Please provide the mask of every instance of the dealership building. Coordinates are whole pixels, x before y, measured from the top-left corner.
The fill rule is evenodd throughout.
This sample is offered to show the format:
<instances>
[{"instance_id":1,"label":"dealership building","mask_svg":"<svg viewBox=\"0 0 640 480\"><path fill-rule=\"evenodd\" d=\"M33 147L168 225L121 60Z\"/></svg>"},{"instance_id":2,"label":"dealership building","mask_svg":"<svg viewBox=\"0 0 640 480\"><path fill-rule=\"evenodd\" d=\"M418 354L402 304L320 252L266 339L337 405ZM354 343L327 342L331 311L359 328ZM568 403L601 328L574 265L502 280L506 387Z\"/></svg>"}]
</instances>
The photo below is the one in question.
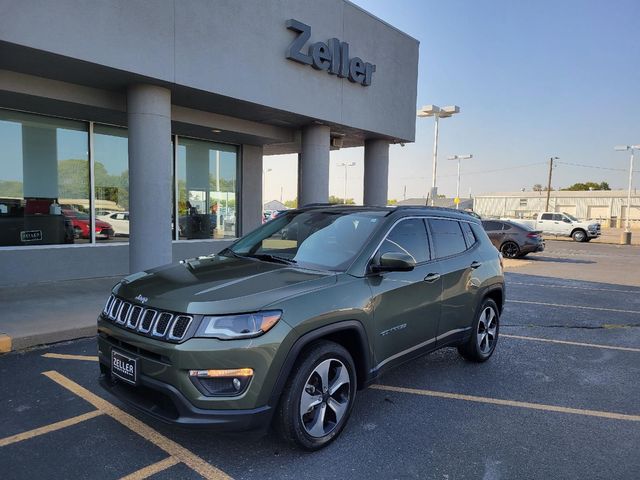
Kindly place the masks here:
<instances>
[{"instance_id":1,"label":"dealership building","mask_svg":"<svg viewBox=\"0 0 640 480\"><path fill-rule=\"evenodd\" d=\"M387 200L389 144L414 141L419 42L346 0L161 0L149 1L115 0L96 2L61 0L54 2L0 0L0 195L0 285L121 275L181 259L219 251L239 236L261 224L263 156L298 153L298 197L300 205L328 201L330 150L364 146L364 203L384 205Z\"/></svg>"}]
</instances>

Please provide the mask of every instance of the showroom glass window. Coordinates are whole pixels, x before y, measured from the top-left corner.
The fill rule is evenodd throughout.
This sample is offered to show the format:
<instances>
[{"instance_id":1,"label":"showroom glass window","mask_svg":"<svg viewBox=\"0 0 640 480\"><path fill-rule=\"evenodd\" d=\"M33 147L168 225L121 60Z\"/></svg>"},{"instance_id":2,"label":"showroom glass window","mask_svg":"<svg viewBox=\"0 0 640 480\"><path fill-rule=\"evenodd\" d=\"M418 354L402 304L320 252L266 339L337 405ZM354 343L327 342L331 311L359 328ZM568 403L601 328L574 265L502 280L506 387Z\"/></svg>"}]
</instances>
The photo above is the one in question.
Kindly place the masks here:
<instances>
[{"instance_id":1,"label":"showroom glass window","mask_svg":"<svg viewBox=\"0 0 640 480\"><path fill-rule=\"evenodd\" d=\"M178 142L176 165L177 175L177 200L179 239L205 239L231 237L236 237L237 221L237 147L193 139L179 137Z\"/></svg>"},{"instance_id":2,"label":"showroom glass window","mask_svg":"<svg viewBox=\"0 0 640 480\"><path fill-rule=\"evenodd\" d=\"M101 242L108 241L128 241L129 233L129 183L128 160L128 142L127 129L95 124L93 131L93 143L95 186L95 201L96 231L100 227L112 229L113 233L108 239L103 235L96 234L96 241Z\"/></svg>"},{"instance_id":3,"label":"showroom glass window","mask_svg":"<svg viewBox=\"0 0 640 480\"><path fill-rule=\"evenodd\" d=\"M85 243L90 241L90 197L88 143L88 131L86 123L47 117L0 109L0 210L0 246Z\"/></svg>"}]
</instances>

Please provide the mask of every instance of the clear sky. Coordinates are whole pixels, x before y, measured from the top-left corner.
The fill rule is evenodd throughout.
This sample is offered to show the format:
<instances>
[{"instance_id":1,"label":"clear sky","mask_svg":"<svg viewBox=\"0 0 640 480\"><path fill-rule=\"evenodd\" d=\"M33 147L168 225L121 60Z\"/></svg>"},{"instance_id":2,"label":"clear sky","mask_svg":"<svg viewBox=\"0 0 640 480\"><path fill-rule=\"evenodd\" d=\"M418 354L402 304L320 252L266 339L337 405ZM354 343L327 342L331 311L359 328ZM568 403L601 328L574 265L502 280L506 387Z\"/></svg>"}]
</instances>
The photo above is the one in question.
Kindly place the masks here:
<instances>
[{"instance_id":1,"label":"clear sky","mask_svg":"<svg viewBox=\"0 0 640 480\"><path fill-rule=\"evenodd\" d=\"M544 163L552 156L558 156L562 162L593 166L601 169L559 164L554 173L553 188L562 188L576 182L607 180L612 188L627 188L628 154L613 151L614 145L640 143L640 0L355 0L356 4L421 41L417 107L432 103L442 106L457 103L461 108L461 114L440 121L438 182L439 192L452 196L455 192L455 162L445 160L450 155L471 153L475 157L462 165L462 194L527 189L536 183L546 184L548 170ZM431 183L433 119L422 118L417 120L416 143L391 147L389 198L402 199L405 186L408 198L425 196ZM342 197L344 189L344 168L337 168L338 163L356 161L356 166L349 169L347 196L362 201L363 149L344 149L331 154L330 194ZM279 199L282 186L284 200L296 197L296 157L265 157L265 167L273 170L267 174L266 200ZM640 173L635 173L634 186L640 187Z\"/></svg>"}]
</instances>

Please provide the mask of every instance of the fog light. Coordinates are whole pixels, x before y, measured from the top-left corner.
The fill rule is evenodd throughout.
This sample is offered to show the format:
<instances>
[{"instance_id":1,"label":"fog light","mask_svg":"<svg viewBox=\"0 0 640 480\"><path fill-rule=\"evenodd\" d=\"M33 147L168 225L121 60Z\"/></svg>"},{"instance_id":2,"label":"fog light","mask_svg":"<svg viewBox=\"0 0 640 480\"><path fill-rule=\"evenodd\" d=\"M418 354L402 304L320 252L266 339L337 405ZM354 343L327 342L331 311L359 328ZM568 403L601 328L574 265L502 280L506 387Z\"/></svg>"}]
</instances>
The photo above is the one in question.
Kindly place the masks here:
<instances>
[{"instance_id":1,"label":"fog light","mask_svg":"<svg viewBox=\"0 0 640 480\"><path fill-rule=\"evenodd\" d=\"M229 396L238 395L245 391L253 376L253 369L249 368L241 368L237 369L211 370L190 370L189 374L194 385L206 396Z\"/></svg>"},{"instance_id":2,"label":"fog light","mask_svg":"<svg viewBox=\"0 0 640 480\"><path fill-rule=\"evenodd\" d=\"M189 374L191 377L206 378L236 377L237 376L244 377L249 376L253 376L253 369L249 368L241 368L239 369L208 370L190 370Z\"/></svg>"}]
</instances>

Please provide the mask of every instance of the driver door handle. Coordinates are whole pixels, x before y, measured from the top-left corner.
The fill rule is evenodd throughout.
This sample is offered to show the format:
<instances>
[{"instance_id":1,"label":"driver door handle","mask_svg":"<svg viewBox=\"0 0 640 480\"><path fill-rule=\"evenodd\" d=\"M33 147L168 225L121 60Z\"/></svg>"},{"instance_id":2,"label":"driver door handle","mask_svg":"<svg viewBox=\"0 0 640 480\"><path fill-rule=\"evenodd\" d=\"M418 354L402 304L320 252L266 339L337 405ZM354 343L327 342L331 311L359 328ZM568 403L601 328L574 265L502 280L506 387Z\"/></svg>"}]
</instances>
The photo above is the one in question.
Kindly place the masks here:
<instances>
[{"instance_id":1,"label":"driver door handle","mask_svg":"<svg viewBox=\"0 0 640 480\"><path fill-rule=\"evenodd\" d=\"M475 269L479 268L482 264L481 263L477 261L473 261L470 266L471 269Z\"/></svg>"},{"instance_id":2,"label":"driver door handle","mask_svg":"<svg viewBox=\"0 0 640 480\"><path fill-rule=\"evenodd\" d=\"M432 283L440 279L441 275L438 273L429 273L424 279L425 282Z\"/></svg>"}]
</instances>

